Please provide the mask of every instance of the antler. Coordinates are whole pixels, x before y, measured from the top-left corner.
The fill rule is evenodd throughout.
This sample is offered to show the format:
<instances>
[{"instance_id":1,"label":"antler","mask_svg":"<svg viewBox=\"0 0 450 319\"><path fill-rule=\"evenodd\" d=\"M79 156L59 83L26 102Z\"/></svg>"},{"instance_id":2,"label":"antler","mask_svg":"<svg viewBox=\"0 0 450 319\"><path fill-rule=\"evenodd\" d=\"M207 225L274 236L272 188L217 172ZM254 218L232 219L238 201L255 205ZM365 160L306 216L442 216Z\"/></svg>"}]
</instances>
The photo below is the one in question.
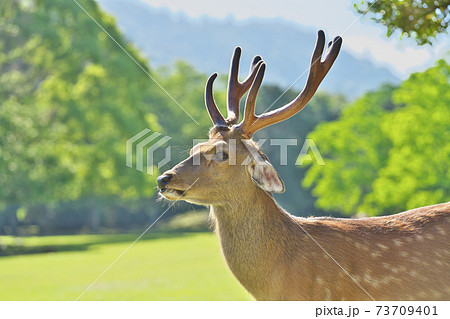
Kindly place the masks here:
<instances>
[{"instance_id":1,"label":"antler","mask_svg":"<svg viewBox=\"0 0 450 319\"><path fill-rule=\"evenodd\" d=\"M239 68L239 62L242 51L240 47L236 47L234 51L230 66L228 86L227 99L228 118L226 120L228 124L236 124L239 119L239 104L242 97L249 89L255 78L258 67L262 62L262 58L259 56L255 56L250 67L249 75L243 82L239 82L238 78Z\"/></svg>"},{"instance_id":2,"label":"antler","mask_svg":"<svg viewBox=\"0 0 450 319\"><path fill-rule=\"evenodd\" d=\"M238 77L240 56L242 51L240 47L236 47L234 51L230 66L227 99L228 118L226 120L218 109L213 96L213 83L217 77L217 73L212 74L207 81L205 89L205 103L209 114L215 126L227 127L230 125L236 124L239 119L239 104L242 97L249 89L254 80L259 67L262 62L262 58L259 56L255 56L250 67L249 75L243 82L239 82Z\"/></svg>"},{"instance_id":3,"label":"antler","mask_svg":"<svg viewBox=\"0 0 450 319\"><path fill-rule=\"evenodd\" d=\"M213 95L213 83L216 78L217 78L218 74L214 73L208 78L205 89L205 103L209 114L211 119L215 126L228 127L225 120L220 111L215 103Z\"/></svg>"},{"instance_id":4,"label":"antler","mask_svg":"<svg viewBox=\"0 0 450 319\"><path fill-rule=\"evenodd\" d=\"M320 84L330 69L336 59L342 44L342 38L338 36L334 40L329 42L327 48L323 62L321 60L325 44L325 34L321 29L318 33L317 40L311 63L309 74L305 87L297 97L289 103L275 110L263 114L259 116L255 115L255 107L256 97L260 87L265 70L265 63L259 64L256 77L251 87L246 100L244 118L237 128L240 129L245 137L250 138L256 131L289 118L297 113L306 105L316 92Z\"/></svg>"}]
</instances>

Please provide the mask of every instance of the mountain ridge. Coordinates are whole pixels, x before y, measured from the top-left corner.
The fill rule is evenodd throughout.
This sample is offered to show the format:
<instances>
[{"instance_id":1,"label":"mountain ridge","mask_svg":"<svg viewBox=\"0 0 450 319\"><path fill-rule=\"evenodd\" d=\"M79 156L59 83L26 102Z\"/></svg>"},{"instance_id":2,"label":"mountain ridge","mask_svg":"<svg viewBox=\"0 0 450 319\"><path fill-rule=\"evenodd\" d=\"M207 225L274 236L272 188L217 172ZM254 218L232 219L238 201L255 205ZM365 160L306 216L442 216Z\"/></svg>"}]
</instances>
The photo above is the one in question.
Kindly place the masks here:
<instances>
[{"instance_id":1,"label":"mountain ridge","mask_svg":"<svg viewBox=\"0 0 450 319\"><path fill-rule=\"evenodd\" d=\"M241 61L241 74L246 73L254 55L261 55L268 65L265 77L265 83L277 84L286 87L292 85L296 89L302 88L306 80L309 65L316 38L313 28L304 27L281 18L254 18L236 22L233 17L218 19L205 16L199 19L193 19L182 13L174 13L166 8L154 8L147 4L136 0L132 1L118 0L111 1L101 0L99 2L103 10L115 17L118 25L127 38L139 48L149 60L151 66L159 67L165 65L171 65L178 60L185 60L198 70L210 74L216 71L225 76L228 72L229 64L234 47L241 46L243 50ZM321 89L333 93L341 93L352 100L368 91L377 89L383 83L397 83L401 81L387 69L374 65L371 61L358 58L343 49L333 68L321 85ZM332 35L327 35L327 41L333 40Z\"/></svg>"}]
</instances>

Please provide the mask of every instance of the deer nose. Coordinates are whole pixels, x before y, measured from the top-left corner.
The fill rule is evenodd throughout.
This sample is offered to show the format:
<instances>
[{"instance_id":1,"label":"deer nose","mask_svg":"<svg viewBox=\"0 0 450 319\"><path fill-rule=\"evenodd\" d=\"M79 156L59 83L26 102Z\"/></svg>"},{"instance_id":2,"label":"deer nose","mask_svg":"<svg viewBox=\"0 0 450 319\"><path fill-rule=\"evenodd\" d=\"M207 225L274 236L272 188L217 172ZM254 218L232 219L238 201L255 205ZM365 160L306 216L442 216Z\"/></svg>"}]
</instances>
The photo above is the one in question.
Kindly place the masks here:
<instances>
[{"instance_id":1,"label":"deer nose","mask_svg":"<svg viewBox=\"0 0 450 319\"><path fill-rule=\"evenodd\" d=\"M163 174L157 178L157 184L159 189L165 189L168 183L169 183L173 176L172 174Z\"/></svg>"}]
</instances>

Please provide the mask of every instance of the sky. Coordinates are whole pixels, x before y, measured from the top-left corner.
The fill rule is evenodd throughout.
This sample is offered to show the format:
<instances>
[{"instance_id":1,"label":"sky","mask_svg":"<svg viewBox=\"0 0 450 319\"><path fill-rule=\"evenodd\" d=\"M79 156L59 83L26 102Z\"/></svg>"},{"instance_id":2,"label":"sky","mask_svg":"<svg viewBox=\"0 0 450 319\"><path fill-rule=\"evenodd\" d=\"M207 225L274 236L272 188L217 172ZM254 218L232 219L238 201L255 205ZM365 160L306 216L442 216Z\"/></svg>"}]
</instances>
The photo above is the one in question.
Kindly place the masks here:
<instances>
[{"instance_id":1,"label":"sky","mask_svg":"<svg viewBox=\"0 0 450 319\"><path fill-rule=\"evenodd\" d=\"M226 18L233 17L237 20L243 20L256 17L263 18L281 18L310 28L323 29L330 38L340 34L344 40L343 49L356 56L372 60L375 64L389 68L393 73L403 79L407 78L410 73L422 71L433 65L436 60L442 57L446 52L450 51L449 35L442 35L438 37L438 41L432 46L427 45L420 47L411 39L400 40L397 33L388 39L385 35L385 28L371 20L369 16L363 16L357 13L353 6L354 1L348 0L279 0L275 1L255 0L229 0L223 1L211 0L207 1L201 0L140 0L156 8L165 7L174 12L181 12L192 18L199 18L203 16L218 18Z\"/></svg>"}]
</instances>

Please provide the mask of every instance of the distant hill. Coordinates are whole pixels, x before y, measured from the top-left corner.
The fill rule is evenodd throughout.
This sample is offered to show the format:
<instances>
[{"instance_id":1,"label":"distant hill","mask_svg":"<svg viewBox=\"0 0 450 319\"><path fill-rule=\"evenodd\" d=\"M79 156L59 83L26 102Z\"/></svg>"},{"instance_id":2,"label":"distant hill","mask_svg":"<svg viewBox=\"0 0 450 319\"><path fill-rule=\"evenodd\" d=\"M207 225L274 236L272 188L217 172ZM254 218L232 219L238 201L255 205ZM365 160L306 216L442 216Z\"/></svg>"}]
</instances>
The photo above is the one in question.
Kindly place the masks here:
<instances>
[{"instance_id":1,"label":"distant hill","mask_svg":"<svg viewBox=\"0 0 450 319\"><path fill-rule=\"evenodd\" d=\"M239 22L231 18L222 20L205 17L201 19L193 19L181 14L175 14L167 9L157 9L137 0L99 0L101 7L116 18L119 26L125 34L149 59L152 66L170 65L177 60L186 60L197 69L208 74L218 71L222 76L227 74L231 55L235 46L241 46L243 50L241 73L246 73L252 57L257 54L261 55L268 65L264 83L274 83L284 86L289 86L308 68L316 37L316 31L282 19L263 19L257 18ZM342 51L331 71L323 82L321 89L335 93L341 93L352 99L387 82L396 83L401 81L387 69L378 67L369 61L356 58L347 52ZM304 85L307 73L293 87L300 89ZM327 35L330 41L334 35Z\"/></svg>"}]
</instances>

